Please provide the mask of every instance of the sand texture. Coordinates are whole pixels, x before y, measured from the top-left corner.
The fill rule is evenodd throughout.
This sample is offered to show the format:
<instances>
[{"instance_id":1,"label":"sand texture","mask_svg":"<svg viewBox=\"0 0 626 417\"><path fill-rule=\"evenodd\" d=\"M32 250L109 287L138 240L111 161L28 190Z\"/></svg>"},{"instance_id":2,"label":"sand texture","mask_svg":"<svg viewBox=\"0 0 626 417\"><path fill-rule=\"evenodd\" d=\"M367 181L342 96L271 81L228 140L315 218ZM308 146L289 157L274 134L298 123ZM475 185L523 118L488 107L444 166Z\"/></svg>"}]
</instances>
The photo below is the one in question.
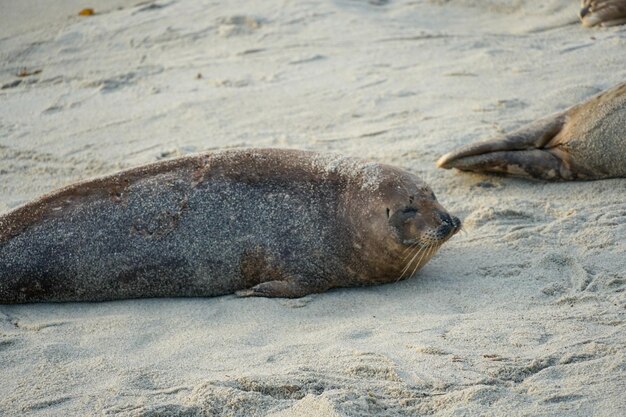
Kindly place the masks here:
<instances>
[{"instance_id":1,"label":"sand texture","mask_svg":"<svg viewBox=\"0 0 626 417\"><path fill-rule=\"evenodd\" d=\"M626 179L550 184L435 169L434 160L453 148L510 130L587 98L626 79L626 26L586 30L576 21L577 1L414 0L226 1L166 0L135 5L132 1L109 2L99 10L97 2L66 0L50 2L0 0L0 213L71 182L195 151L241 147L280 147L336 152L400 166L428 181L447 210L464 220L466 233L453 237L418 275L401 283L366 288L337 290L296 300L218 298L154 299L112 302L0 306L0 416L324 416L626 416ZM97 8L94 17L76 16L82 7Z\"/></svg>"}]
</instances>

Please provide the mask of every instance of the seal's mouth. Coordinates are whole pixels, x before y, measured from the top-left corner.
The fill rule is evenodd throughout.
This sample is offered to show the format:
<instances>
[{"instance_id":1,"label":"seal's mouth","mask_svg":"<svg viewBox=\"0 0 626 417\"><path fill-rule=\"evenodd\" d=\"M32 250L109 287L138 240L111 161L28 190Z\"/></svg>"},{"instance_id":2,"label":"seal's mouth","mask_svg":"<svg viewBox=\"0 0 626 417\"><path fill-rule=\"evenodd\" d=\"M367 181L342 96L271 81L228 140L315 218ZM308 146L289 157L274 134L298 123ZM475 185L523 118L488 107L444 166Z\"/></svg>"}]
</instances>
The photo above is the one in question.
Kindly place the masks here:
<instances>
[{"instance_id":1,"label":"seal's mouth","mask_svg":"<svg viewBox=\"0 0 626 417\"><path fill-rule=\"evenodd\" d=\"M451 216L447 213L442 211L438 213L441 224L435 229L429 231L416 238L402 241L407 246L403 260L404 266L400 275L398 281L405 277L411 276L427 262L439 249L447 240L461 230L462 226L460 219L455 216Z\"/></svg>"}]
</instances>

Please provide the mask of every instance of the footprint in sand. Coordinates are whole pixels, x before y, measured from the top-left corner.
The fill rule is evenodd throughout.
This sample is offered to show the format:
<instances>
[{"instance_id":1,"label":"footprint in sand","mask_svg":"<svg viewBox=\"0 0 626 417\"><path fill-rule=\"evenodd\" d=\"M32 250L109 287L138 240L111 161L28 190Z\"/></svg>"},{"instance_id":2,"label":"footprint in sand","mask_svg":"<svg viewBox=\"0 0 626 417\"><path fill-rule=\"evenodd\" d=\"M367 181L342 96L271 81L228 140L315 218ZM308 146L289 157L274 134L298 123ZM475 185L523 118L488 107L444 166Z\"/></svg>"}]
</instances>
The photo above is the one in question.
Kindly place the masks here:
<instances>
[{"instance_id":1,"label":"footprint in sand","mask_svg":"<svg viewBox=\"0 0 626 417\"><path fill-rule=\"evenodd\" d=\"M593 279L577 259L571 256L560 253L550 253L542 258L534 268L533 276L544 277L547 279L558 279L550 283L541 290L543 294L551 296L567 294L574 296L579 293L585 291Z\"/></svg>"}]
</instances>

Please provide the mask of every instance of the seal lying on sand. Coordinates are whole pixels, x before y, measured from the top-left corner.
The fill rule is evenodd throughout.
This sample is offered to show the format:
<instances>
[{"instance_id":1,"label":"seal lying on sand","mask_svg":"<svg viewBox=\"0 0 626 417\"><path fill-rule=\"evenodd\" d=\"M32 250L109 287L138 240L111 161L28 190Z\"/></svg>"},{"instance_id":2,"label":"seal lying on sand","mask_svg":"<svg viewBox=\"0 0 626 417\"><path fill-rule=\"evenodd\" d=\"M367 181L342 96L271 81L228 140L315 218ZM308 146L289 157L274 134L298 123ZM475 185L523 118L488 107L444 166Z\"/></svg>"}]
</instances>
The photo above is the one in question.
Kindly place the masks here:
<instances>
[{"instance_id":1,"label":"seal lying on sand","mask_svg":"<svg viewBox=\"0 0 626 417\"><path fill-rule=\"evenodd\" d=\"M626 23L626 0L582 0L579 15L583 26L588 27L592 27L597 25L604 26L612 26Z\"/></svg>"},{"instance_id":2,"label":"seal lying on sand","mask_svg":"<svg viewBox=\"0 0 626 417\"><path fill-rule=\"evenodd\" d=\"M626 177L626 82L566 110L537 121L513 132L488 141L467 145L442 156L437 163L438 167L480 172L493 172L549 180L599 179L614 177Z\"/></svg>"},{"instance_id":3,"label":"seal lying on sand","mask_svg":"<svg viewBox=\"0 0 626 417\"><path fill-rule=\"evenodd\" d=\"M145 297L176 296L214 296L236 292L242 296L299 297L333 288L393 282L410 276L430 259L441 245L459 229L460 221L446 212L427 185L415 176L394 167L343 157L291 150L266 149L227 151L181 158L157 163L69 186L16 209L0 217L0 303L54 301L93 301Z\"/></svg>"}]
</instances>

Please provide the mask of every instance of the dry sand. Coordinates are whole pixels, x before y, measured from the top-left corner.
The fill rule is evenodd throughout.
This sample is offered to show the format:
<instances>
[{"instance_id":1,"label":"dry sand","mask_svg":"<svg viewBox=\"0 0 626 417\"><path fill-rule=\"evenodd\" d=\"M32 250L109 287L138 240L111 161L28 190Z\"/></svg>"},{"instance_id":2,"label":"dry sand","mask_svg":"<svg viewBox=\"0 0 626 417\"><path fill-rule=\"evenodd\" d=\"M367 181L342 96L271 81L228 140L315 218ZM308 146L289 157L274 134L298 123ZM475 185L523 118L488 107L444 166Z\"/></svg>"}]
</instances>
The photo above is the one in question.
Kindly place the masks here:
<instances>
[{"instance_id":1,"label":"dry sand","mask_svg":"<svg viewBox=\"0 0 626 417\"><path fill-rule=\"evenodd\" d=\"M467 233L453 238L423 270L406 282L378 287L338 290L297 300L220 298L138 300L93 304L0 306L0 416L421 416L623 416L626 412L626 180L549 184L436 170L434 160L452 147L490 136L565 107L626 79L626 26L588 31L576 24L577 1L486 1L475 0L373 1L218 1L168 0L136 6L131 2L110 2L94 17L78 18L77 11L94 3L64 0L49 2L0 0L0 212L76 180L167 157L208 149L269 146L332 151L398 165L427 179L446 208L464 220ZM43 72L23 79L14 75L22 68Z\"/></svg>"}]
</instances>

